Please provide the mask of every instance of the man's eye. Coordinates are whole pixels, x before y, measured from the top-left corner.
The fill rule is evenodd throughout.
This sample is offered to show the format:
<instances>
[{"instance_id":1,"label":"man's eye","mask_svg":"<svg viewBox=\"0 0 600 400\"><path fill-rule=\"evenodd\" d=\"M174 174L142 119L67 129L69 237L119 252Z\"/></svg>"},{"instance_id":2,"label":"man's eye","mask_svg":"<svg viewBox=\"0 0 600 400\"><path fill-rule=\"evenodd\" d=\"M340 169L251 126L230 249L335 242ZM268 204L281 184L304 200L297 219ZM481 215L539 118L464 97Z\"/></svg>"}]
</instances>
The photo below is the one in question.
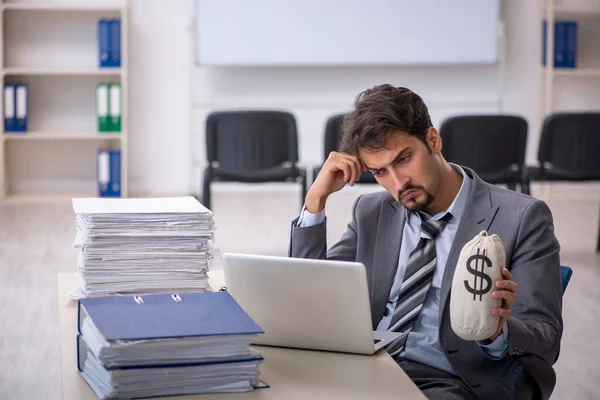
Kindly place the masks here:
<instances>
[{"instance_id":1,"label":"man's eye","mask_svg":"<svg viewBox=\"0 0 600 400\"><path fill-rule=\"evenodd\" d=\"M380 170L376 171L371 171L373 175L373 176L378 177L382 176L384 174L385 170Z\"/></svg>"},{"instance_id":2,"label":"man's eye","mask_svg":"<svg viewBox=\"0 0 600 400\"><path fill-rule=\"evenodd\" d=\"M403 157L399 160L398 160L397 164L401 164L407 162L410 158L410 156L406 156L404 157Z\"/></svg>"}]
</instances>

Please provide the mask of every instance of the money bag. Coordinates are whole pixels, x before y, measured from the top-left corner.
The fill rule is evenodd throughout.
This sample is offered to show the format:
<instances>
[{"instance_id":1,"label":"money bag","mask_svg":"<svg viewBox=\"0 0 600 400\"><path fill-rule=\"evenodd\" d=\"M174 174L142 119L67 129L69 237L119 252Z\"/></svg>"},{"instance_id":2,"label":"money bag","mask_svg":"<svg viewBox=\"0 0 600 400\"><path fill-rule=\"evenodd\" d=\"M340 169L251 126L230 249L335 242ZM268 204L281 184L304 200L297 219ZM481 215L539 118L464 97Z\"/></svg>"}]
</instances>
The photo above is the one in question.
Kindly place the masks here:
<instances>
[{"instance_id":1,"label":"money bag","mask_svg":"<svg viewBox=\"0 0 600 400\"><path fill-rule=\"evenodd\" d=\"M488 236L487 231L482 231L464 246L459 256L453 278L450 301L450 312L451 326L456 335L465 340L473 341L486 339L493 335L498 325L499 317L491 313L492 308L497 308L501 307L502 299L492 298L492 294L496 289L495 282L502 278L501 270L505 265L505 252L503 243L497 235Z\"/></svg>"}]
</instances>

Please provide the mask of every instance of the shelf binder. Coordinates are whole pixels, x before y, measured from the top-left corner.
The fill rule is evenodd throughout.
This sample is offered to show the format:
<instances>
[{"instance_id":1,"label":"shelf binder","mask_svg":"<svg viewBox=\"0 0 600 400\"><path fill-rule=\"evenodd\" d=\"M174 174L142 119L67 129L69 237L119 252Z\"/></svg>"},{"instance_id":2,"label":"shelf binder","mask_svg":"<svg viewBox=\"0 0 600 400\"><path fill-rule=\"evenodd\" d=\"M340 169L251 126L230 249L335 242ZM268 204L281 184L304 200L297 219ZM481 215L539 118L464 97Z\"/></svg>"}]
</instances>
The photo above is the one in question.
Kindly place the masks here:
<instances>
[{"instance_id":1,"label":"shelf binder","mask_svg":"<svg viewBox=\"0 0 600 400\"><path fill-rule=\"evenodd\" d=\"M121 197L121 150L110 150L110 191L109 196L114 197Z\"/></svg>"},{"instance_id":2,"label":"shelf binder","mask_svg":"<svg viewBox=\"0 0 600 400\"><path fill-rule=\"evenodd\" d=\"M111 67L110 46L110 25L109 20L104 19L100 19L97 24L98 38L99 63L99 67Z\"/></svg>"},{"instance_id":3,"label":"shelf binder","mask_svg":"<svg viewBox=\"0 0 600 400\"><path fill-rule=\"evenodd\" d=\"M97 157L97 175L98 193L99 197L121 197L121 150L99 149Z\"/></svg>"},{"instance_id":4,"label":"shelf binder","mask_svg":"<svg viewBox=\"0 0 600 400\"><path fill-rule=\"evenodd\" d=\"M566 26L565 30L566 36L566 54L565 67L570 68L576 68L577 64L577 35L578 27L577 22L565 22Z\"/></svg>"},{"instance_id":5,"label":"shelf binder","mask_svg":"<svg viewBox=\"0 0 600 400\"><path fill-rule=\"evenodd\" d=\"M108 91L109 89L108 84L104 83L98 83L96 87L96 106L97 124L97 128L99 132L110 132L110 127L108 115L109 105L109 95Z\"/></svg>"},{"instance_id":6,"label":"shelf binder","mask_svg":"<svg viewBox=\"0 0 600 400\"><path fill-rule=\"evenodd\" d=\"M577 38L577 23L572 21L556 21L554 27L554 68L576 68ZM547 25L546 21L543 21L542 32L542 65L546 67L547 35Z\"/></svg>"},{"instance_id":7,"label":"shelf binder","mask_svg":"<svg viewBox=\"0 0 600 400\"><path fill-rule=\"evenodd\" d=\"M121 22L119 19L109 20L109 36L110 44L109 48L110 64L111 67L121 67Z\"/></svg>"},{"instance_id":8,"label":"shelf binder","mask_svg":"<svg viewBox=\"0 0 600 400\"><path fill-rule=\"evenodd\" d=\"M3 96L4 104L4 132L11 132L15 131L16 126L15 109L15 85L5 84L4 87L4 98Z\"/></svg>"},{"instance_id":9,"label":"shelf binder","mask_svg":"<svg viewBox=\"0 0 600 400\"><path fill-rule=\"evenodd\" d=\"M121 118L122 114L121 99L121 85L117 83L113 83L108 86L109 88L109 131L114 132L121 132Z\"/></svg>"},{"instance_id":10,"label":"shelf binder","mask_svg":"<svg viewBox=\"0 0 600 400\"><path fill-rule=\"evenodd\" d=\"M27 132L28 110L28 86L24 84L15 85L15 112L16 116L15 121L15 130L19 132Z\"/></svg>"}]
</instances>

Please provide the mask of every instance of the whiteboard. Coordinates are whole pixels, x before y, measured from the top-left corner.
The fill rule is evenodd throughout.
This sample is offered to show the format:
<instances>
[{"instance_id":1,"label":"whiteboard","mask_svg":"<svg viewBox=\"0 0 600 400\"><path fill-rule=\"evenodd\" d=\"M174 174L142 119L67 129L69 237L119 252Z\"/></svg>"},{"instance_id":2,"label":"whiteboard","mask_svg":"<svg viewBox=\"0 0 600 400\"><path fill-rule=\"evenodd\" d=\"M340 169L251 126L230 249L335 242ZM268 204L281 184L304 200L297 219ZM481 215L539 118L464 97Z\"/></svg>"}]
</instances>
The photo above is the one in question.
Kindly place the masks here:
<instances>
[{"instance_id":1,"label":"whiteboard","mask_svg":"<svg viewBox=\"0 0 600 400\"><path fill-rule=\"evenodd\" d=\"M465 64L490 64L498 61L499 0L196 0L196 61L199 65L232 66L315 66Z\"/></svg>"}]
</instances>

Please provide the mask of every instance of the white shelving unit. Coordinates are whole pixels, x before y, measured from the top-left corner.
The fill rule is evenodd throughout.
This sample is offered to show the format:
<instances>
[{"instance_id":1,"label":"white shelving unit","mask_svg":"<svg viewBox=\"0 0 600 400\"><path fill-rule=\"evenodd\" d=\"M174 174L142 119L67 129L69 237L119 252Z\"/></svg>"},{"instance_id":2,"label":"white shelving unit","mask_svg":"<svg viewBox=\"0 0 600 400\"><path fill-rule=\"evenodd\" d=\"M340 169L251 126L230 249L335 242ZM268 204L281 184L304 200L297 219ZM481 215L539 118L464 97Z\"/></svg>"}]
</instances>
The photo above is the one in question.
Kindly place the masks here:
<instances>
[{"instance_id":1,"label":"white shelving unit","mask_svg":"<svg viewBox=\"0 0 600 400\"><path fill-rule=\"evenodd\" d=\"M575 102L568 106L556 103L563 98L572 100L577 97L576 92L582 88L587 89L600 85L600 80L596 79L600 77L600 53L597 48L597 42L600 37L600 1L546 0L540 0L542 20L539 25L541 31L542 21L547 20L546 41L547 45L546 58L546 67L541 67L542 83L540 88L542 99L540 110L540 121L551 112L563 109L583 109L587 110L600 108L600 104L590 104ZM578 22L577 64L575 68L554 68L554 23L560 20L572 20Z\"/></svg>"},{"instance_id":2,"label":"white shelving unit","mask_svg":"<svg viewBox=\"0 0 600 400\"><path fill-rule=\"evenodd\" d=\"M97 196L96 170L97 152L99 148L121 148L121 195L126 198L128 191L128 81L127 77L128 55L128 23L127 0L100 2L84 0L46 0L30 1L0 0L0 31L2 35L0 58L0 73L3 88L5 83L24 83L28 85L28 131L24 133L5 132L3 126L0 138L0 200L29 201L51 201L84 196ZM98 82L121 83L122 101L121 133L98 132L96 124L95 89ZM121 68L98 68L97 21L102 18L119 18L121 22ZM3 109L3 96L0 96L0 109Z\"/></svg>"}]
</instances>

